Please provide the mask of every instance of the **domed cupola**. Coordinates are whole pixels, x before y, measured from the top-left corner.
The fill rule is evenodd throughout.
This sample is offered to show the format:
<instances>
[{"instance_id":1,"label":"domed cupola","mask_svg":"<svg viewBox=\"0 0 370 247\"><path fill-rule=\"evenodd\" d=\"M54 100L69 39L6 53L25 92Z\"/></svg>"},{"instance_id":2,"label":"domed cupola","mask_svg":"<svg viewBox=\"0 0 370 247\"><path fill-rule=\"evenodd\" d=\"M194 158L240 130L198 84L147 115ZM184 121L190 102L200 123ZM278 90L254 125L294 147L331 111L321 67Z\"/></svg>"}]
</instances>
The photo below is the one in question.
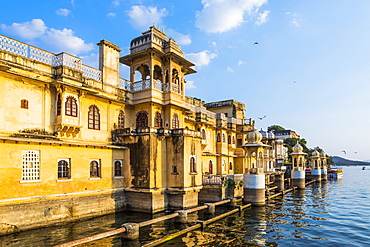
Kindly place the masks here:
<instances>
[{"instance_id":1,"label":"domed cupola","mask_svg":"<svg viewBox=\"0 0 370 247\"><path fill-rule=\"evenodd\" d=\"M323 150L320 155L322 159L326 159L327 158L325 152Z\"/></svg>"},{"instance_id":2,"label":"domed cupola","mask_svg":"<svg viewBox=\"0 0 370 247\"><path fill-rule=\"evenodd\" d=\"M251 131L246 135L247 144L262 144L261 139L262 141L263 136L262 135L258 130L255 129Z\"/></svg>"},{"instance_id":3,"label":"domed cupola","mask_svg":"<svg viewBox=\"0 0 370 247\"><path fill-rule=\"evenodd\" d=\"M316 150L315 149L312 153L312 158L319 158L320 157L320 153Z\"/></svg>"},{"instance_id":4,"label":"domed cupola","mask_svg":"<svg viewBox=\"0 0 370 247\"><path fill-rule=\"evenodd\" d=\"M298 142L298 140L296 144L293 148L293 153L302 153L303 149L303 148Z\"/></svg>"}]
</instances>

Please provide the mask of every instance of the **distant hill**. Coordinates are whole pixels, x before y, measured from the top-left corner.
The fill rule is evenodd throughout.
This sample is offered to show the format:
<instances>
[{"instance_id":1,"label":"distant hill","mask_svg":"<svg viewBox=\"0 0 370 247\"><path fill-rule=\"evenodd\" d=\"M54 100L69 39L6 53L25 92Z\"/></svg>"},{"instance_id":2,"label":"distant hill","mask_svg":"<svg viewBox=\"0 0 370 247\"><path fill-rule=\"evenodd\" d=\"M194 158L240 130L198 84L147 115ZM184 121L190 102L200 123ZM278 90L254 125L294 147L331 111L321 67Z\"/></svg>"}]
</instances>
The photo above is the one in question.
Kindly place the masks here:
<instances>
[{"instance_id":1,"label":"distant hill","mask_svg":"<svg viewBox=\"0 0 370 247\"><path fill-rule=\"evenodd\" d=\"M333 156L332 158L335 165L341 165L339 166L348 165L356 165L360 166L365 165L370 165L370 162L358 161L350 160L337 156Z\"/></svg>"}]
</instances>

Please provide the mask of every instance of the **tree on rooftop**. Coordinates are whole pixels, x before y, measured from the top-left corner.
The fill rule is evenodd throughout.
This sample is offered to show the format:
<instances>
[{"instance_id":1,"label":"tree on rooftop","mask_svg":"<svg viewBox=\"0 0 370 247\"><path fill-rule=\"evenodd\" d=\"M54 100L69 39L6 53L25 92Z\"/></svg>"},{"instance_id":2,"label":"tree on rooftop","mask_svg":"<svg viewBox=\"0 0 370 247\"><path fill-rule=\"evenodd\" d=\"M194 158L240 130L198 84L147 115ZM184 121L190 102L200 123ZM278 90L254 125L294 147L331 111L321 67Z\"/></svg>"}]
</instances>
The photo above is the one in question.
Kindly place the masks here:
<instances>
[{"instance_id":1,"label":"tree on rooftop","mask_svg":"<svg viewBox=\"0 0 370 247\"><path fill-rule=\"evenodd\" d=\"M274 130L275 131L279 131L284 130L286 129L278 125L273 125L271 126L270 126L266 129L269 131Z\"/></svg>"}]
</instances>

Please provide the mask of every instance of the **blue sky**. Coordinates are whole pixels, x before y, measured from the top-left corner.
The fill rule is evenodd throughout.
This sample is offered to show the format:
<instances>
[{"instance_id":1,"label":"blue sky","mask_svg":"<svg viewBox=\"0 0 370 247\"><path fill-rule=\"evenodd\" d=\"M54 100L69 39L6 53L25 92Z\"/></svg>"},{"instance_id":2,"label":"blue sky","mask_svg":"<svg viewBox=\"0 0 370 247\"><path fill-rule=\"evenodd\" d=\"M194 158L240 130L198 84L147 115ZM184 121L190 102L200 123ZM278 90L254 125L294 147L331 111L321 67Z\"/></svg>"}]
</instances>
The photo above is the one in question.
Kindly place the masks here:
<instances>
[{"instance_id":1,"label":"blue sky","mask_svg":"<svg viewBox=\"0 0 370 247\"><path fill-rule=\"evenodd\" d=\"M295 131L307 140L309 148L320 146L330 155L336 155L355 160L370 160L370 58L370 4L368 0L269 0L134 0L14 0L3 2L0 20L0 33L12 38L54 53L66 52L83 58L83 64L97 67L98 48L95 44L104 38L122 48L121 56L128 54L130 41L154 24L175 40L181 46L186 58L196 64L197 73L187 77L187 95L199 98L207 102L231 99L243 102L247 109L247 118L256 119L256 128L261 129L276 124ZM128 69L122 66L121 77L128 80ZM257 118L267 115L262 121Z\"/></svg>"}]
</instances>

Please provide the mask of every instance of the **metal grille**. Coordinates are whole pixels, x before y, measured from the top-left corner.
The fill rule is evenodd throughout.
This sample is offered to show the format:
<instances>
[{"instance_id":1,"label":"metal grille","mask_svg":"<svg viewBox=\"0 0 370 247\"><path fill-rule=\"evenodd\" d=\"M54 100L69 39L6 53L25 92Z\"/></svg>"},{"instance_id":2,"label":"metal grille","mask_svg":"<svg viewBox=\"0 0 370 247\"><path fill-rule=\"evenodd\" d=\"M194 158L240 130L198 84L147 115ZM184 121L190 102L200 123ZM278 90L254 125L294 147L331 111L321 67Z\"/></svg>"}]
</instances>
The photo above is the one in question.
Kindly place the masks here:
<instances>
[{"instance_id":1,"label":"metal grille","mask_svg":"<svg viewBox=\"0 0 370 247\"><path fill-rule=\"evenodd\" d=\"M36 180L40 180L40 159L39 157L40 151L28 150L23 150L22 153L22 180L29 181Z\"/></svg>"}]
</instances>

